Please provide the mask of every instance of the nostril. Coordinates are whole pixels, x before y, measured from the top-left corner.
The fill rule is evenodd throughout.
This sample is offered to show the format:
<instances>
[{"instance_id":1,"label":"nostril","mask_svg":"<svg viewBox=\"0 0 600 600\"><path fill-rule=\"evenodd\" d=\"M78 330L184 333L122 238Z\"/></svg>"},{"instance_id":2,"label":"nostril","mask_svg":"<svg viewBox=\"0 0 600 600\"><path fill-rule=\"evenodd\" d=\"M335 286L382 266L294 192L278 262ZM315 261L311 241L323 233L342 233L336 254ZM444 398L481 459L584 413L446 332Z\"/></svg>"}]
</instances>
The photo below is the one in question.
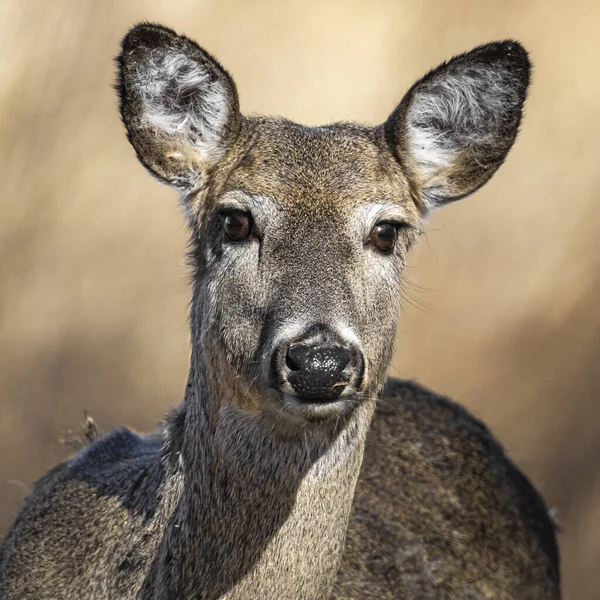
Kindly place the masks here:
<instances>
[{"instance_id":1,"label":"nostril","mask_svg":"<svg viewBox=\"0 0 600 600\"><path fill-rule=\"evenodd\" d=\"M298 343L294 343L289 346L286 356L286 364L290 370L300 370L308 367L311 359L311 351L315 348L306 344Z\"/></svg>"},{"instance_id":2,"label":"nostril","mask_svg":"<svg viewBox=\"0 0 600 600\"><path fill-rule=\"evenodd\" d=\"M350 360L350 353L348 348L337 346L330 346L332 347L326 348L315 357L320 369L341 373L347 366Z\"/></svg>"},{"instance_id":3,"label":"nostril","mask_svg":"<svg viewBox=\"0 0 600 600\"><path fill-rule=\"evenodd\" d=\"M288 368L293 371L299 369L298 365L295 363L290 353L290 352L289 348L288 351L285 356L285 363Z\"/></svg>"}]
</instances>

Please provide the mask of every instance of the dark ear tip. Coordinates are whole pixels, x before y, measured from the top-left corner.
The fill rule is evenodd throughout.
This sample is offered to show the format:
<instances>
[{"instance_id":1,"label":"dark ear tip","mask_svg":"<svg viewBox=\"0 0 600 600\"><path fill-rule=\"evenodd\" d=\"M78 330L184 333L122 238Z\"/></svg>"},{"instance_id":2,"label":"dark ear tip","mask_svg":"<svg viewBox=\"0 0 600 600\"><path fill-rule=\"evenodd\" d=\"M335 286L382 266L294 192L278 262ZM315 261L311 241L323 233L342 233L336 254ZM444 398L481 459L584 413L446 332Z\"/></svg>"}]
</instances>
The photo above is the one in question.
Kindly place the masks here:
<instances>
[{"instance_id":1,"label":"dark ear tip","mask_svg":"<svg viewBox=\"0 0 600 600\"><path fill-rule=\"evenodd\" d=\"M510 65L511 68L517 68L529 72L531 67L531 64L528 53L522 45L522 44L515 40L508 39L503 41L493 42L479 47L472 51L473 54L478 55L479 58L494 63L498 62Z\"/></svg>"},{"instance_id":2,"label":"dark ear tip","mask_svg":"<svg viewBox=\"0 0 600 600\"><path fill-rule=\"evenodd\" d=\"M518 41L508 39L506 40L493 42L477 47L471 51L457 57L458 64L466 65L475 63L482 64L488 64L492 69L497 68L510 72L522 98L525 98L530 81L531 67L531 63L528 53L525 49Z\"/></svg>"},{"instance_id":3,"label":"dark ear tip","mask_svg":"<svg viewBox=\"0 0 600 600\"><path fill-rule=\"evenodd\" d=\"M499 58L501 57L505 60L519 64L523 66L529 66L530 64L528 53L521 43L515 40L508 39L503 41L493 43L491 45L495 47Z\"/></svg>"},{"instance_id":4,"label":"dark ear tip","mask_svg":"<svg viewBox=\"0 0 600 600\"><path fill-rule=\"evenodd\" d=\"M162 46L166 43L170 42L179 37L175 31L162 25L148 22L141 22L132 27L123 38L121 45L123 53L141 46L152 48Z\"/></svg>"}]
</instances>

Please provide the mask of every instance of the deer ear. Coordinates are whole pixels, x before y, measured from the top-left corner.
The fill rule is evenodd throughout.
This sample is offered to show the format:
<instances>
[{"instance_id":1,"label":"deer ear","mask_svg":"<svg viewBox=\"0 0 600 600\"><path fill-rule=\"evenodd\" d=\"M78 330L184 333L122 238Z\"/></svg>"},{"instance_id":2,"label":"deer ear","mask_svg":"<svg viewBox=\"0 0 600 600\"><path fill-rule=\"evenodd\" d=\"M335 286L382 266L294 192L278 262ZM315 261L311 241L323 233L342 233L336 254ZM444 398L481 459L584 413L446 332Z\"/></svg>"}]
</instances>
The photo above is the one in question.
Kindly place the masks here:
<instances>
[{"instance_id":1,"label":"deer ear","mask_svg":"<svg viewBox=\"0 0 600 600\"><path fill-rule=\"evenodd\" d=\"M223 155L239 129L241 121L236 88L232 78L214 58L191 40L163 26L143 23L132 28L122 41L122 50L117 59L118 67L117 90L119 94L121 115L128 133L128 137L142 163L160 180L185 192L201 187L205 180L208 169Z\"/></svg>"},{"instance_id":2,"label":"deer ear","mask_svg":"<svg viewBox=\"0 0 600 600\"><path fill-rule=\"evenodd\" d=\"M489 180L503 162L517 135L530 77L530 64L526 51L518 42L505 41L485 45L456 57L433 70L411 88L384 126L386 137L399 160L408 173L428 210L450 201L459 199L475 191Z\"/></svg>"}]
</instances>

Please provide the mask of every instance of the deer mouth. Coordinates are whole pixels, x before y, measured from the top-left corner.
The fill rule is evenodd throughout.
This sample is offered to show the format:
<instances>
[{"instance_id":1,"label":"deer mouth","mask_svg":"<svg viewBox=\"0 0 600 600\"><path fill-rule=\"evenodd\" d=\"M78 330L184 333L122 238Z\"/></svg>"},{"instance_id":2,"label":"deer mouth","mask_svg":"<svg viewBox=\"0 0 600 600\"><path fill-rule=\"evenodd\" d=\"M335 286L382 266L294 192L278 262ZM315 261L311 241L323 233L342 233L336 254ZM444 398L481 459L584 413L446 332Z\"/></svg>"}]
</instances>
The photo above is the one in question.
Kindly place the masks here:
<instances>
[{"instance_id":1,"label":"deer mouth","mask_svg":"<svg viewBox=\"0 0 600 600\"><path fill-rule=\"evenodd\" d=\"M350 412L356 403L352 396L348 396L329 398L303 397L291 394L285 393L282 396L282 408L287 412L295 416L310 420L324 420L342 417Z\"/></svg>"}]
</instances>

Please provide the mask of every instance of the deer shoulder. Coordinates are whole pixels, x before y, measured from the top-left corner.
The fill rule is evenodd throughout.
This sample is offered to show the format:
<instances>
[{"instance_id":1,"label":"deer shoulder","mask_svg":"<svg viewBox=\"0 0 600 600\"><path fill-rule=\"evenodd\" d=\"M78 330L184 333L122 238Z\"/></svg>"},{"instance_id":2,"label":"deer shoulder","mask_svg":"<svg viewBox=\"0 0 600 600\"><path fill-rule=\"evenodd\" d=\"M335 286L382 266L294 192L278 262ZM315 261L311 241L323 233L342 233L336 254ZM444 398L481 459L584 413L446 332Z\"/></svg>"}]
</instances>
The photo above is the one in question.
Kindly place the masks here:
<instances>
[{"instance_id":1,"label":"deer shoulder","mask_svg":"<svg viewBox=\"0 0 600 600\"><path fill-rule=\"evenodd\" d=\"M541 497L528 479L509 457L487 427L459 404L410 381L390 379L382 392L368 436L342 563L333 598L421 599L481 598L535 600L559 598L558 551L555 536L555 526Z\"/></svg>"}]
</instances>

